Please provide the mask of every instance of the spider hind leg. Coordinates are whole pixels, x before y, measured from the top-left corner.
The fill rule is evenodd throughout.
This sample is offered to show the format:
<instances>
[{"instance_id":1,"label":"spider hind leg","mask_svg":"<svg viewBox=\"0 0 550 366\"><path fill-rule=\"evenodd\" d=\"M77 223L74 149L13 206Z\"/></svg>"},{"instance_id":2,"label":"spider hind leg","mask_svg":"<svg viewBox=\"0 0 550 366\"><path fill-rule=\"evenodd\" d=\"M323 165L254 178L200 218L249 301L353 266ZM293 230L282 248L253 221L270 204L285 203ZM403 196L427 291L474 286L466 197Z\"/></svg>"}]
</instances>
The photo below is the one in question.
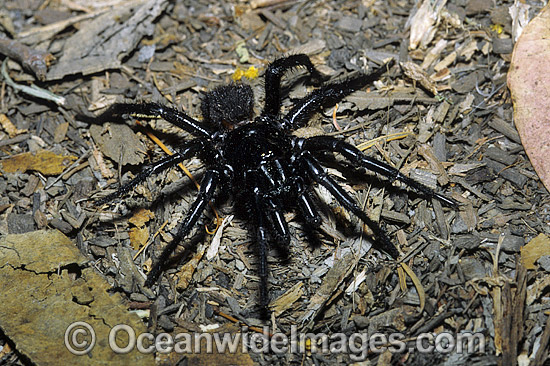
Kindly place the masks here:
<instances>
[{"instance_id":1,"label":"spider hind leg","mask_svg":"<svg viewBox=\"0 0 550 366\"><path fill-rule=\"evenodd\" d=\"M268 233L267 224L264 212L264 203L262 198L257 189L253 196L252 208L251 213L254 217L256 228L256 240L259 258L258 273L260 280L259 286L260 296L260 308L263 317L266 317L268 313L269 298L268 289L268 263L267 259L268 251Z\"/></svg>"},{"instance_id":2,"label":"spider hind leg","mask_svg":"<svg viewBox=\"0 0 550 366\"><path fill-rule=\"evenodd\" d=\"M395 259L399 256L399 252L389 238L385 230L367 216L367 214L360 208L352 197L335 181L329 176L321 165L310 153L306 151L302 155L302 159L309 175L320 184L325 187L342 206L353 213L371 229L381 245L380 249L388 254Z\"/></svg>"},{"instance_id":3,"label":"spider hind leg","mask_svg":"<svg viewBox=\"0 0 550 366\"><path fill-rule=\"evenodd\" d=\"M200 142L192 142L186 144L182 147L174 154L164 158L154 163L140 172L135 178L119 187L116 191L101 198L95 203L98 207L115 199L124 195L151 176L159 173L170 168L179 163L187 159L196 153L202 145Z\"/></svg>"}]
</instances>

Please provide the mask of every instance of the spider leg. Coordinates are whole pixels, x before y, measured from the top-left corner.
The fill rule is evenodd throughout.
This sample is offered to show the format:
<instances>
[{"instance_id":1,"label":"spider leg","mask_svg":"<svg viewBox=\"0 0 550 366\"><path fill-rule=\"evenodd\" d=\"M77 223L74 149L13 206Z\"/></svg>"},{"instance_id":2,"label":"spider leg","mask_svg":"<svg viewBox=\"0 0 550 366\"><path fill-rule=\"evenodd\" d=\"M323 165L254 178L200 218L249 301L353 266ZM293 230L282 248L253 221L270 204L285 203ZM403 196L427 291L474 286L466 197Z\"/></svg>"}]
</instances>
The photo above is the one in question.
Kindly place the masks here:
<instances>
[{"instance_id":1,"label":"spider leg","mask_svg":"<svg viewBox=\"0 0 550 366\"><path fill-rule=\"evenodd\" d=\"M285 219L282 211L276 204L272 199L267 199L267 211L267 216L271 227L275 233L277 242L287 247L290 243L290 235L289 231L288 224Z\"/></svg>"},{"instance_id":2,"label":"spider leg","mask_svg":"<svg viewBox=\"0 0 550 366\"><path fill-rule=\"evenodd\" d=\"M174 154L154 163L139 173L135 178L121 186L118 190L98 200L96 205L100 206L115 199L124 195L143 181L150 176L168 169L195 154L204 145L199 141L193 141L186 144Z\"/></svg>"},{"instance_id":3,"label":"spider leg","mask_svg":"<svg viewBox=\"0 0 550 366\"><path fill-rule=\"evenodd\" d=\"M313 78L321 80L321 76L317 70L316 70L308 56L304 54L298 54L278 59L269 64L264 76L265 82L265 105L261 116L271 115L275 116L278 115L280 108L280 84L282 76L289 70L296 67L305 66Z\"/></svg>"},{"instance_id":4,"label":"spider leg","mask_svg":"<svg viewBox=\"0 0 550 366\"><path fill-rule=\"evenodd\" d=\"M436 199L440 201L448 207L458 207L458 202L451 198L445 196L436 192L430 188L402 174L396 169L385 163L366 155L354 146L344 141L328 136L317 136L303 140L302 149L309 151L331 151L340 153L351 162L388 178L392 181L397 180L402 182L416 190L427 197Z\"/></svg>"},{"instance_id":5,"label":"spider leg","mask_svg":"<svg viewBox=\"0 0 550 366\"><path fill-rule=\"evenodd\" d=\"M260 305L263 311L267 311L267 307L269 303L268 288L268 273L267 269L268 265L267 260L268 246L267 235L268 231L266 225L264 201L258 188L254 190L251 213L253 214L256 227L256 239L258 246L258 254L260 259L258 273L259 271L260 282L259 286L260 294Z\"/></svg>"},{"instance_id":6,"label":"spider leg","mask_svg":"<svg viewBox=\"0 0 550 366\"><path fill-rule=\"evenodd\" d=\"M391 61L367 75L363 74L343 81L324 85L310 93L295 103L294 107L283 117L282 127L285 129L293 129L303 127L305 123L309 121L313 114L322 108L326 108L332 106L348 95L362 88L368 84L376 80L390 67L393 62Z\"/></svg>"},{"instance_id":7,"label":"spider leg","mask_svg":"<svg viewBox=\"0 0 550 366\"><path fill-rule=\"evenodd\" d=\"M156 103L116 103L96 118L101 122L111 121L114 118L121 118L125 115L139 118L154 119L162 118L176 126L190 133L196 137L202 137L211 138L213 133L200 124L198 121L175 109Z\"/></svg>"},{"instance_id":8,"label":"spider leg","mask_svg":"<svg viewBox=\"0 0 550 366\"><path fill-rule=\"evenodd\" d=\"M381 242L382 248L380 248L395 259L400 255L397 249L390 240L384 229L382 228L367 216L365 212L360 208L352 197L348 195L342 187L328 175L321 165L308 151L304 151L301 156L301 160L305 163L305 166L309 175L320 184L326 188L336 199L341 204L348 210L361 219L373 231L375 236Z\"/></svg>"},{"instance_id":9,"label":"spider leg","mask_svg":"<svg viewBox=\"0 0 550 366\"><path fill-rule=\"evenodd\" d=\"M315 208L310 192L304 191L298 198L298 206L307 223L315 227L319 227L321 223L321 219Z\"/></svg>"},{"instance_id":10,"label":"spider leg","mask_svg":"<svg viewBox=\"0 0 550 366\"><path fill-rule=\"evenodd\" d=\"M207 170L201 181L199 193L196 199L188 213L183 224L179 228L177 233L173 240L166 246L161 254L154 264L145 281L145 286L151 287L160 274L162 267L181 240L187 235L195 224L209 202L212 198L217 186L219 182L220 174L217 170Z\"/></svg>"}]
</instances>

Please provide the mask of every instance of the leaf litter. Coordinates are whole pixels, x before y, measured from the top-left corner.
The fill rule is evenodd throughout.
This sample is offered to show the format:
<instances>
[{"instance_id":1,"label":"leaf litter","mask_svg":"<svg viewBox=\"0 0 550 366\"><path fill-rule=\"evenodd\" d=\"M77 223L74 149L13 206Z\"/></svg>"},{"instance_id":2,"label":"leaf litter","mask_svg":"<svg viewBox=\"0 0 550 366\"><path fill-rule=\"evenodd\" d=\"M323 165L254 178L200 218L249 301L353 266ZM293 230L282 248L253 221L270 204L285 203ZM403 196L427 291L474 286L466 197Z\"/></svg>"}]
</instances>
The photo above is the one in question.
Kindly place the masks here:
<instances>
[{"instance_id":1,"label":"leaf litter","mask_svg":"<svg viewBox=\"0 0 550 366\"><path fill-rule=\"evenodd\" d=\"M0 30L24 44L56 56L41 87L65 98L62 109L14 93L11 84L2 90L0 106L13 127L0 131L1 162L19 155L29 157L47 148L57 157L78 156L79 160L55 162L56 173L48 175L37 169L25 168L25 158L0 175L0 226L6 234L31 233L42 227L56 228L71 238L71 244L95 264L79 264L83 273L96 270L131 309L142 311L150 331L173 333L206 329L237 331L239 326L262 326L256 312L257 260L246 223L238 216L222 231L213 260L205 260L206 244L212 240L203 229L217 221L210 212L172 259L157 290L143 288L144 273L159 250L172 239L177 222L187 211L197 191L178 170L148 180L110 211L98 210L88 198L138 174L134 161L152 162L166 155L141 135L142 127L91 126L76 117L117 100L152 101L175 105L194 117L199 116L200 92L228 81L239 70L263 71L268 62L284 53L307 52L327 78L338 79L356 71L367 71L390 56L415 72L396 68L372 90L357 92L331 111L325 111L309 130L341 137L408 174L434 185L462 203L460 211L445 210L398 187L385 186L372 177L347 177L347 188L376 220L383 221L403 254L401 264L386 260L371 249L367 236L357 239L362 229L356 219L329 200L322 212L326 219L314 245L298 216L288 214L293 237L288 260L272 247L269 258L274 313L270 332L288 332L293 324L301 331L319 333L399 331L412 341L422 332L479 332L487 339L485 353L440 354L369 352L364 362L418 364L484 364L541 363L546 357L549 337L547 293L550 258L538 238L550 235L547 223L550 218L549 196L526 156L536 165L512 114L512 101L518 103L505 87L514 43L521 29L529 36L525 21L539 11L540 4L506 1L422 2L404 1L395 9L391 3L360 1L344 5L335 1L299 3L280 1L216 4L206 1L156 1L44 3L45 9L61 12L64 18L49 18L38 3L21 12L21 2L6 0L6 8L13 21L0 17ZM232 360L245 364L351 362L349 355L307 353L284 355L248 353ZM27 353L35 364L42 361L22 343L2 326L14 349L2 340L4 357L16 363ZM17 85L33 84L35 76L12 61L7 72ZM175 147L189 136L154 122L160 138ZM157 355L156 364L195 360L208 364L210 355ZM89 293L75 286L75 297L81 304L93 304ZM192 176L201 176L201 163L194 158L185 164ZM292 97L308 92L309 85L290 85ZM230 203L216 207L222 218L232 213ZM251 82L261 103L261 82L252 77ZM432 20L414 16L422 6ZM218 354L213 362L224 363L230 355ZM143 202L152 214L142 221ZM117 139L112 146L97 137ZM157 187L169 198L158 200ZM11 295L17 301L24 290ZM528 99L519 106L532 106Z\"/></svg>"}]
</instances>

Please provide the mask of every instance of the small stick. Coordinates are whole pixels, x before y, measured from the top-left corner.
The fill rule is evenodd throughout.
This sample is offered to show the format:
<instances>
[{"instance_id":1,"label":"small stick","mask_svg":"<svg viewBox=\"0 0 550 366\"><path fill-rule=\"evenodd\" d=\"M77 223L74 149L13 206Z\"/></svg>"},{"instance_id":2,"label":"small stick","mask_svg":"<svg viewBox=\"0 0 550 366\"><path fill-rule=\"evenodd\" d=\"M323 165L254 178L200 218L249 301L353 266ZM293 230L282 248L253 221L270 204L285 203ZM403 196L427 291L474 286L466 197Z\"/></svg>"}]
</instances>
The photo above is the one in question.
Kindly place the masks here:
<instances>
[{"instance_id":1,"label":"small stick","mask_svg":"<svg viewBox=\"0 0 550 366\"><path fill-rule=\"evenodd\" d=\"M3 38L0 38L0 53L19 62L26 69L36 75L39 80L44 81L46 77L47 68L49 65L55 58L51 53L44 52L31 48L16 41Z\"/></svg>"}]
</instances>

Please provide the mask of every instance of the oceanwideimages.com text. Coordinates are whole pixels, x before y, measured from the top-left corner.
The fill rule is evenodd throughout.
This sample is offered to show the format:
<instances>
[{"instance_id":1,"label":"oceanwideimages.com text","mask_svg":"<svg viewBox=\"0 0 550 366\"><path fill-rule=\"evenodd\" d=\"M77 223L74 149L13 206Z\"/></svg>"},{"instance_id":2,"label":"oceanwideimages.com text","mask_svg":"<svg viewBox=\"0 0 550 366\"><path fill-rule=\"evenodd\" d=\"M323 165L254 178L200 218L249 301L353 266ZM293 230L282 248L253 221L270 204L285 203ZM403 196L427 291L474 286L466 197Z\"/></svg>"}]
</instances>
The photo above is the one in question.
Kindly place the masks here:
<instances>
[{"instance_id":1,"label":"oceanwideimages.com text","mask_svg":"<svg viewBox=\"0 0 550 366\"><path fill-rule=\"evenodd\" d=\"M349 354L352 360L363 360L370 354L388 351L395 353L411 352L428 353L457 353L464 354L483 353L485 349L485 336L481 333L464 332L455 334L444 332L438 334L423 333L409 339L403 333L348 333L300 333L296 326L292 326L289 334L278 332L271 334L268 327L264 327L262 333L252 331L246 327L235 333L221 332L190 333L184 332L175 334L161 333L156 335L146 332L137 334L130 325L120 324L111 328L108 338L109 346L114 353L123 354L136 350L142 353L169 353L173 352L181 354L218 353L285 353L303 354L307 353L330 354ZM96 343L96 335L92 327L84 322L75 322L68 326L65 335L65 345L70 352L77 355L84 355L91 351ZM126 340L122 345L120 339Z\"/></svg>"}]
</instances>

